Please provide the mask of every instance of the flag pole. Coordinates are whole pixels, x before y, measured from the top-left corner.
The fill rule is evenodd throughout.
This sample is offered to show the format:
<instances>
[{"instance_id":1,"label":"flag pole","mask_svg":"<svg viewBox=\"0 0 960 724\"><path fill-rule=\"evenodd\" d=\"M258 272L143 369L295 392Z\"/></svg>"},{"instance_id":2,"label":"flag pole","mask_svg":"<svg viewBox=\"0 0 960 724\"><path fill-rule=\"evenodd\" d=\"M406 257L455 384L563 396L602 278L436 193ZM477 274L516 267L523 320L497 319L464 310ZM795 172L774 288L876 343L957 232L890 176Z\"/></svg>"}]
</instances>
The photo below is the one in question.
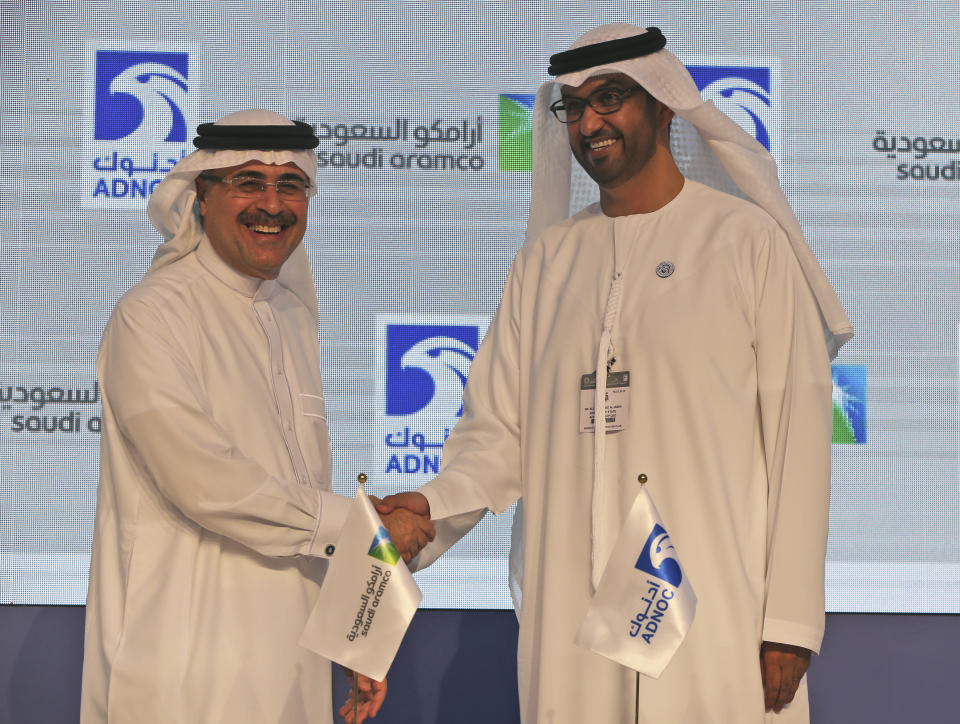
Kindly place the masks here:
<instances>
[{"instance_id":1,"label":"flag pole","mask_svg":"<svg viewBox=\"0 0 960 724\"><path fill-rule=\"evenodd\" d=\"M354 694L353 721L355 724L359 718L358 714L359 700L359 674L355 669L353 672L353 690ZM367 476L363 473L359 473L357 476L357 481L360 486L363 486L367 480Z\"/></svg>"},{"instance_id":2,"label":"flag pole","mask_svg":"<svg viewBox=\"0 0 960 724\"><path fill-rule=\"evenodd\" d=\"M354 669L353 674L353 721L355 724L358 720L359 692L359 674Z\"/></svg>"},{"instance_id":3,"label":"flag pole","mask_svg":"<svg viewBox=\"0 0 960 724\"><path fill-rule=\"evenodd\" d=\"M635 678L635 724L639 724L639 681L640 673L636 671ZM648 480L647 474L641 472L638 476L638 482L642 488Z\"/></svg>"}]
</instances>

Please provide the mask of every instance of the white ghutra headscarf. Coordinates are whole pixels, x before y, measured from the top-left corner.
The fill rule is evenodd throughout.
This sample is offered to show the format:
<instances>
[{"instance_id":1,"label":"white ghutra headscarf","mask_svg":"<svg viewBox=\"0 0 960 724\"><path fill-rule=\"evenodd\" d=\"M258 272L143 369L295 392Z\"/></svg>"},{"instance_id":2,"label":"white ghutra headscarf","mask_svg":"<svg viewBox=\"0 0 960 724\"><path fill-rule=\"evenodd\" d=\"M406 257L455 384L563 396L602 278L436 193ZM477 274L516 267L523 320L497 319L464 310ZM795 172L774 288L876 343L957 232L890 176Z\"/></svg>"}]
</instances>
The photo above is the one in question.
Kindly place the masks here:
<instances>
[{"instance_id":1,"label":"white ghutra headscarf","mask_svg":"<svg viewBox=\"0 0 960 724\"><path fill-rule=\"evenodd\" d=\"M675 55L664 48L644 55L617 60L602 60L600 64L559 75L541 86L536 96L532 120L533 142L533 165L530 213L526 236L527 242L536 239L546 227L569 217L571 156L566 128L553 117L548 106L559 97L561 85L578 87L596 75L621 73L631 77L648 92L696 130L700 137L705 158L693 160L697 164L720 166L742 193L772 216L785 231L821 312L828 349L832 359L852 334L852 326L834 290L806 242L801 228L780 185L775 160L763 146L709 101L703 100L691 75ZM573 43L571 50L643 35L648 32L646 28L628 23L613 23L588 31Z\"/></svg>"},{"instance_id":2,"label":"white ghutra headscarf","mask_svg":"<svg viewBox=\"0 0 960 724\"><path fill-rule=\"evenodd\" d=\"M150 221L165 239L154 255L148 274L176 261L196 249L203 235L202 219L196 197L195 178L204 171L241 165L253 161L280 165L293 162L306 174L310 182L310 196L316 193L316 155L311 149L316 146L316 138L306 124L298 124L277 113L265 110L245 110L229 114L213 124L204 124L197 130L201 134L194 142L195 146L205 145L187 156L174 166L150 196L147 209ZM283 265L278 276L278 281L295 293L318 319L318 307L316 289L305 247L301 242ZM205 133L214 141L202 144ZM270 127L276 127L277 138L271 132ZM223 148L224 144L234 148Z\"/></svg>"}]
</instances>

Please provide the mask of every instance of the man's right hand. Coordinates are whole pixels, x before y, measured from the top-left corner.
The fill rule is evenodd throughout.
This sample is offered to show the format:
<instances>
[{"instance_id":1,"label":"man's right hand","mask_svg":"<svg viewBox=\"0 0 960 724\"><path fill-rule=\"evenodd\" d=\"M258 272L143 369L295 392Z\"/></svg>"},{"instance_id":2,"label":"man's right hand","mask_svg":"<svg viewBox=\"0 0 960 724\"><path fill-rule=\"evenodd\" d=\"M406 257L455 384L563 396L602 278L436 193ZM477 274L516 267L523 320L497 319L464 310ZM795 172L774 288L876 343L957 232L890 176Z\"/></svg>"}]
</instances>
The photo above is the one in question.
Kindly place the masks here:
<instances>
[{"instance_id":1,"label":"man's right hand","mask_svg":"<svg viewBox=\"0 0 960 724\"><path fill-rule=\"evenodd\" d=\"M435 538L435 530L429 515L429 504L422 494L414 492L391 495L379 502L375 506L391 539L397 547L405 562L409 562L426 544Z\"/></svg>"},{"instance_id":2,"label":"man's right hand","mask_svg":"<svg viewBox=\"0 0 960 724\"><path fill-rule=\"evenodd\" d=\"M390 513L399 508L404 508L418 515L424 516L429 519L430 515L430 508L428 500L423 494L416 491L398 493L388 496L381 500L376 506L377 511L382 515Z\"/></svg>"}]
</instances>

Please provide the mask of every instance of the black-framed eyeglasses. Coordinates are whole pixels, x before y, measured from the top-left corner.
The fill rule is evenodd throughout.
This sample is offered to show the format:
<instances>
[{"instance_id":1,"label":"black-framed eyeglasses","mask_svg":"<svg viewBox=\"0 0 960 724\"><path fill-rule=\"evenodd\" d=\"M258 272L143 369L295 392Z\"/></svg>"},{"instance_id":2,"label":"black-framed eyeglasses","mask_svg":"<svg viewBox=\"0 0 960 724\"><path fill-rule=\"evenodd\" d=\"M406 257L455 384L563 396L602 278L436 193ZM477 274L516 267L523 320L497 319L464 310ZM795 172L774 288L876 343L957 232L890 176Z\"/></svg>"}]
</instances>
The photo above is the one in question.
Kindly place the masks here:
<instances>
[{"instance_id":1,"label":"black-framed eyeglasses","mask_svg":"<svg viewBox=\"0 0 960 724\"><path fill-rule=\"evenodd\" d=\"M279 197L289 200L303 200L307 198L310 188L310 184L308 180L293 176L279 179L274 182L268 182L261 178L242 174L228 178L224 178L211 174L201 174L200 178L207 181L222 183L230 186L232 191L235 196L246 198L258 198L265 194L267 187L273 186Z\"/></svg>"},{"instance_id":2,"label":"black-framed eyeglasses","mask_svg":"<svg viewBox=\"0 0 960 724\"><path fill-rule=\"evenodd\" d=\"M642 89L640 84L627 89L609 88L600 88L584 98L567 97L554 102L549 108L560 122L567 124L579 121L588 105L596 113L600 115L607 115L620 110L624 98L630 94Z\"/></svg>"}]
</instances>

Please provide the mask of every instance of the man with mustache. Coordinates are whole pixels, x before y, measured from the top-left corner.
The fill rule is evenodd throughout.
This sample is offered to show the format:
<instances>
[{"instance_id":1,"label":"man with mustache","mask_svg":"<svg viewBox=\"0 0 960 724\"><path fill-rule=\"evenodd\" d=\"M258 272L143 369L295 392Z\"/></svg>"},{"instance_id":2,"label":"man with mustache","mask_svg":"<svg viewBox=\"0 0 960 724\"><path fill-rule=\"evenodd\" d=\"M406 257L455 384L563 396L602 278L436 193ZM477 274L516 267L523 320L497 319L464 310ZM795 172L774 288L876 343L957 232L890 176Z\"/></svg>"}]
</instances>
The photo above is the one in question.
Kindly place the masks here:
<instances>
[{"instance_id":1,"label":"man with mustache","mask_svg":"<svg viewBox=\"0 0 960 724\"><path fill-rule=\"evenodd\" d=\"M776 165L767 150L701 96L690 74L668 50L659 29L612 23L584 34L569 50L555 55L533 108L533 175L527 240L514 261L497 314L473 362L464 395L464 415L444 445L440 475L418 491L388 497L378 509L383 513L402 505L433 517L438 539L421 552L417 565L427 565L487 511L501 513L522 497L523 526L515 531L511 560L519 618L518 669L521 719L526 724L600 722L747 722L807 720L804 670L822 638L831 428L830 358L852 333L849 321L810 249L777 181ZM695 618L658 678L650 678L598 655L576 640L613 551L632 550L628 582L642 575L642 552L630 539L628 513L638 493L638 478L655 501L673 546L662 555L677 555L698 599ZM599 187L599 201L569 218L571 153ZM643 651L644 639L630 637L630 617L609 617L610 638L626 650ZM683 175L677 161L703 156L697 176L727 187L736 197ZM593 429L593 411L604 405L603 383L616 401Z\"/></svg>"},{"instance_id":2,"label":"man with mustache","mask_svg":"<svg viewBox=\"0 0 960 724\"><path fill-rule=\"evenodd\" d=\"M198 128L197 150L178 163L156 189L148 205L149 218L164 238L145 277L118 301L102 338L97 373L103 394L101 466L87 608L81 722L248 722L252 724L331 722L331 663L298 645L351 501L331 493L331 453L320 373L317 296L303 240L310 198L316 191L316 138L309 126L268 111L242 111ZM422 518L388 516L383 521L406 559L433 536L432 526ZM360 699L358 722L378 713L386 684L364 680L352 697ZM352 720L352 706L340 710Z\"/></svg>"}]
</instances>

